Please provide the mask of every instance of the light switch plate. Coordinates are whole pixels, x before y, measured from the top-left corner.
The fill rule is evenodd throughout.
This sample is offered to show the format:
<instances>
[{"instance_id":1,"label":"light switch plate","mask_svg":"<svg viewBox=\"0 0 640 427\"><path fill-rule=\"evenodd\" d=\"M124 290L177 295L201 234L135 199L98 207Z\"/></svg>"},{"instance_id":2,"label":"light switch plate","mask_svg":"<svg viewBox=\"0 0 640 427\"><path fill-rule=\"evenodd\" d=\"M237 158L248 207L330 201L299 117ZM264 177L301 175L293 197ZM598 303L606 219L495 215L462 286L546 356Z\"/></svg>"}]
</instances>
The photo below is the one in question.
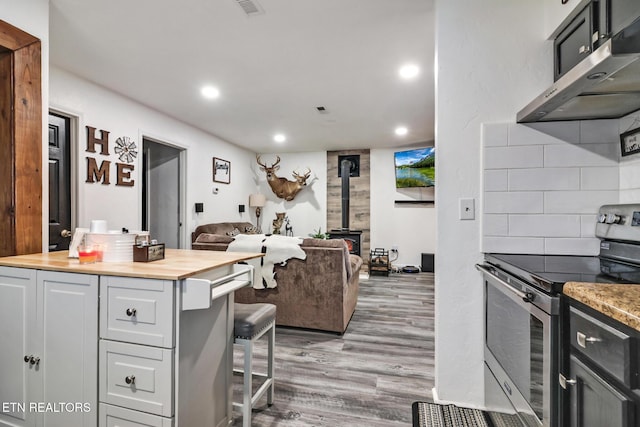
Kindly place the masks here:
<instances>
[{"instance_id":1,"label":"light switch plate","mask_svg":"<svg viewBox=\"0 0 640 427\"><path fill-rule=\"evenodd\" d=\"M459 220L475 220L475 200L472 198L460 198L459 201Z\"/></svg>"}]
</instances>

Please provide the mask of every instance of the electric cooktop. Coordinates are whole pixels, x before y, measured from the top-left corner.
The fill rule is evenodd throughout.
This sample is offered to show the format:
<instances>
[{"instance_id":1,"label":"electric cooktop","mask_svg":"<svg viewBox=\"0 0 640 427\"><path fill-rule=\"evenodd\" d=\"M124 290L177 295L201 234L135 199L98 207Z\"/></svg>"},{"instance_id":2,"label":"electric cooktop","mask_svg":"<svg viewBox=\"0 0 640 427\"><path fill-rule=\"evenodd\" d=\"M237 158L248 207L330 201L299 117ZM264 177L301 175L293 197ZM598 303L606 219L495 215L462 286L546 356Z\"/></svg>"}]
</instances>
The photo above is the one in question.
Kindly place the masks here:
<instances>
[{"instance_id":1,"label":"electric cooktop","mask_svg":"<svg viewBox=\"0 0 640 427\"><path fill-rule=\"evenodd\" d=\"M563 284L570 281L597 283L640 283L640 266L595 256L549 255L514 254L486 254L485 258L487 263L518 277L529 283L536 284L547 292L556 293L561 293Z\"/></svg>"}]
</instances>

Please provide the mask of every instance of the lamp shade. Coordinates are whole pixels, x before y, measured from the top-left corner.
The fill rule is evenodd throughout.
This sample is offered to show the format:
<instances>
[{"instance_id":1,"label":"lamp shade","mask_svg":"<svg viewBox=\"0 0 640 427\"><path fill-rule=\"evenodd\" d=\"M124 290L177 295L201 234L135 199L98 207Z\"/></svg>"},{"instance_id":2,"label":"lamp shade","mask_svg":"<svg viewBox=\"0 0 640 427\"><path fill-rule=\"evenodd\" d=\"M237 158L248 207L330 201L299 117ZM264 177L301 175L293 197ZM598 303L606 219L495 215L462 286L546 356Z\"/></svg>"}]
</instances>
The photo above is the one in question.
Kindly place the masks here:
<instances>
[{"instance_id":1,"label":"lamp shade","mask_svg":"<svg viewBox=\"0 0 640 427\"><path fill-rule=\"evenodd\" d=\"M266 196L262 194L258 193L256 194L251 194L249 197L249 206L252 207L264 207L266 202Z\"/></svg>"}]
</instances>

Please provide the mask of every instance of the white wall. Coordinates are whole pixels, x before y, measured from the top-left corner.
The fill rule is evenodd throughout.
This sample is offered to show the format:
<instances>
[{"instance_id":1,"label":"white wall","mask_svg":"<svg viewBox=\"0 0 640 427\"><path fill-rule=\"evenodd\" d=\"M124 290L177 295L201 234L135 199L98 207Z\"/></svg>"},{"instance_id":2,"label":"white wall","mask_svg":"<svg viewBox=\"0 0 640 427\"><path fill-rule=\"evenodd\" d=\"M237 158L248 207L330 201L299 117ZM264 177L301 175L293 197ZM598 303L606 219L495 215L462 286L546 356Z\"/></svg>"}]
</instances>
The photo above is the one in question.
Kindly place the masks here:
<instances>
[{"instance_id":1,"label":"white wall","mask_svg":"<svg viewBox=\"0 0 640 427\"><path fill-rule=\"evenodd\" d=\"M42 170L48 171L48 132L47 107L49 103L49 0L0 0L0 19L40 39L41 43L41 70L43 118L42 129L43 134L42 141L43 147ZM43 172L42 225L42 233L43 249L48 248L48 220L49 216L48 182L48 174Z\"/></svg>"},{"instance_id":2,"label":"white wall","mask_svg":"<svg viewBox=\"0 0 640 427\"><path fill-rule=\"evenodd\" d=\"M86 156L95 157L99 162L105 159L112 160L112 165L119 161L114 149L115 140L121 136L130 136L140 149L143 136L149 137L155 141L167 143L186 150L186 185L183 247L190 248L190 233L197 225L213 222L242 220L238 210L238 204L247 204L248 195L256 191L255 184L248 170L255 161L252 153L139 104L127 98L72 75L53 66L50 73L50 104L53 109L78 116L78 156L77 160L78 210L78 220L76 226L87 227L91 219L106 219L111 229L126 227L134 230L141 228L141 155L137 158L132 176L136 184L132 187L115 187L115 170L110 171L112 184L107 186L97 183L86 183ZM109 142L110 157L99 156L99 145L95 154L85 153L87 137L86 125L110 131ZM215 155L231 162L231 184L226 184L212 182L212 159ZM197 215L194 211L195 202L204 202L204 213ZM213 194L214 187L219 189L218 194Z\"/></svg>"},{"instance_id":3,"label":"white wall","mask_svg":"<svg viewBox=\"0 0 640 427\"><path fill-rule=\"evenodd\" d=\"M595 236L596 216L601 205L617 203L619 196L619 140L617 120L595 120L524 125L509 123L484 124L483 129L483 252L498 252L548 254L599 255L599 241Z\"/></svg>"},{"instance_id":4,"label":"white wall","mask_svg":"<svg viewBox=\"0 0 640 427\"><path fill-rule=\"evenodd\" d=\"M370 196L371 210L371 248L383 248L390 250L394 245L398 247L398 259L392 263L395 267L408 265L421 266L421 253L429 253L434 254L436 249L436 205L432 204L418 205L410 205L395 204L394 200L418 200L422 199L421 189L406 189L402 191L398 191L395 186L394 149L371 149L370 154L371 170L376 172L371 174L371 192Z\"/></svg>"},{"instance_id":5,"label":"white wall","mask_svg":"<svg viewBox=\"0 0 640 427\"><path fill-rule=\"evenodd\" d=\"M545 41L544 8L538 0L523 0L515 2L504 0L436 0L436 159L437 176L436 197L437 208L436 301L436 341L435 345L436 367L436 398L469 406L483 406L483 295L481 274L474 269L474 264L482 260L480 248L480 221L462 221L458 219L459 198L475 198L477 202L481 195L481 123L486 122L513 122L517 111L552 81L552 60L549 42ZM478 215L480 203L476 203L476 219Z\"/></svg>"},{"instance_id":6,"label":"white wall","mask_svg":"<svg viewBox=\"0 0 640 427\"><path fill-rule=\"evenodd\" d=\"M326 152L306 152L302 153L281 153L261 154L261 161L268 166L272 165L276 160L276 156L280 156L279 170L275 171L277 176L293 180L292 172L295 171L299 174L304 174L308 168L312 170L307 182L307 186L300 191L292 201L286 201L277 197L267 183L265 172L260 170L254 157L252 161L251 172L254 182L260 192L266 196L267 201L265 206L262 210L261 223L263 232L272 233L272 222L276 217L275 212L286 212L293 230L294 235L305 237L322 227L323 232L327 231L326 223L327 209L327 159ZM249 208L247 203L248 214L255 223L255 209ZM284 225L281 229L283 235L285 231Z\"/></svg>"},{"instance_id":7,"label":"white wall","mask_svg":"<svg viewBox=\"0 0 640 427\"><path fill-rule=\"evenodd\" d=\"M620 166L620 203L640 203L640 153L636 153L625 157L621 157ZM634 129L640 128L640 112L637 112L619 120L619 133L621 134Z\"/></svg>"}]
</instances>

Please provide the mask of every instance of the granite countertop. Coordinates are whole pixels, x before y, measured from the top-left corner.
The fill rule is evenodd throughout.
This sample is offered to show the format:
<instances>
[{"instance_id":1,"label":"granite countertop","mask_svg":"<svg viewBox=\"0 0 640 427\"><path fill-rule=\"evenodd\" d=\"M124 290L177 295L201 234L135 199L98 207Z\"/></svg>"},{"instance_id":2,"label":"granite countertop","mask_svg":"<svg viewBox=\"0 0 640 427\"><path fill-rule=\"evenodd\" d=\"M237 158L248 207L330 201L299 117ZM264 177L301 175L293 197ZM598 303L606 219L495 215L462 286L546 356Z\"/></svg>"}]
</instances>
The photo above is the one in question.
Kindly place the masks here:
<instances>
[{"instance_id":1,"label":"granite countertop","mask_svg":"<svg viewBox=\"0 0 640 427\"><path fill-rule=\"evenodd\" d=\"M567 282L563 288L563 293L572 298L579 301L603 314L616 320L640 332L640 285L622 284L587 283L577 282Z\"/></svg>"},{"instance_id":2,"label":"granite countertop","mask_svg":"<svg viewBox=\"0 0 640 427\"><path fill-rule=\"evenodd\" d=\"M179 280L220 267L262 256L262 253L251 253L176 249L165 249L165 259L151 262L99 262L91 264L80 264L78 259L68 257L68 251L23 255L0 258L0 266L28 268L44 270L91 274L171 280Z\"/></svg>"}]
</instances>

